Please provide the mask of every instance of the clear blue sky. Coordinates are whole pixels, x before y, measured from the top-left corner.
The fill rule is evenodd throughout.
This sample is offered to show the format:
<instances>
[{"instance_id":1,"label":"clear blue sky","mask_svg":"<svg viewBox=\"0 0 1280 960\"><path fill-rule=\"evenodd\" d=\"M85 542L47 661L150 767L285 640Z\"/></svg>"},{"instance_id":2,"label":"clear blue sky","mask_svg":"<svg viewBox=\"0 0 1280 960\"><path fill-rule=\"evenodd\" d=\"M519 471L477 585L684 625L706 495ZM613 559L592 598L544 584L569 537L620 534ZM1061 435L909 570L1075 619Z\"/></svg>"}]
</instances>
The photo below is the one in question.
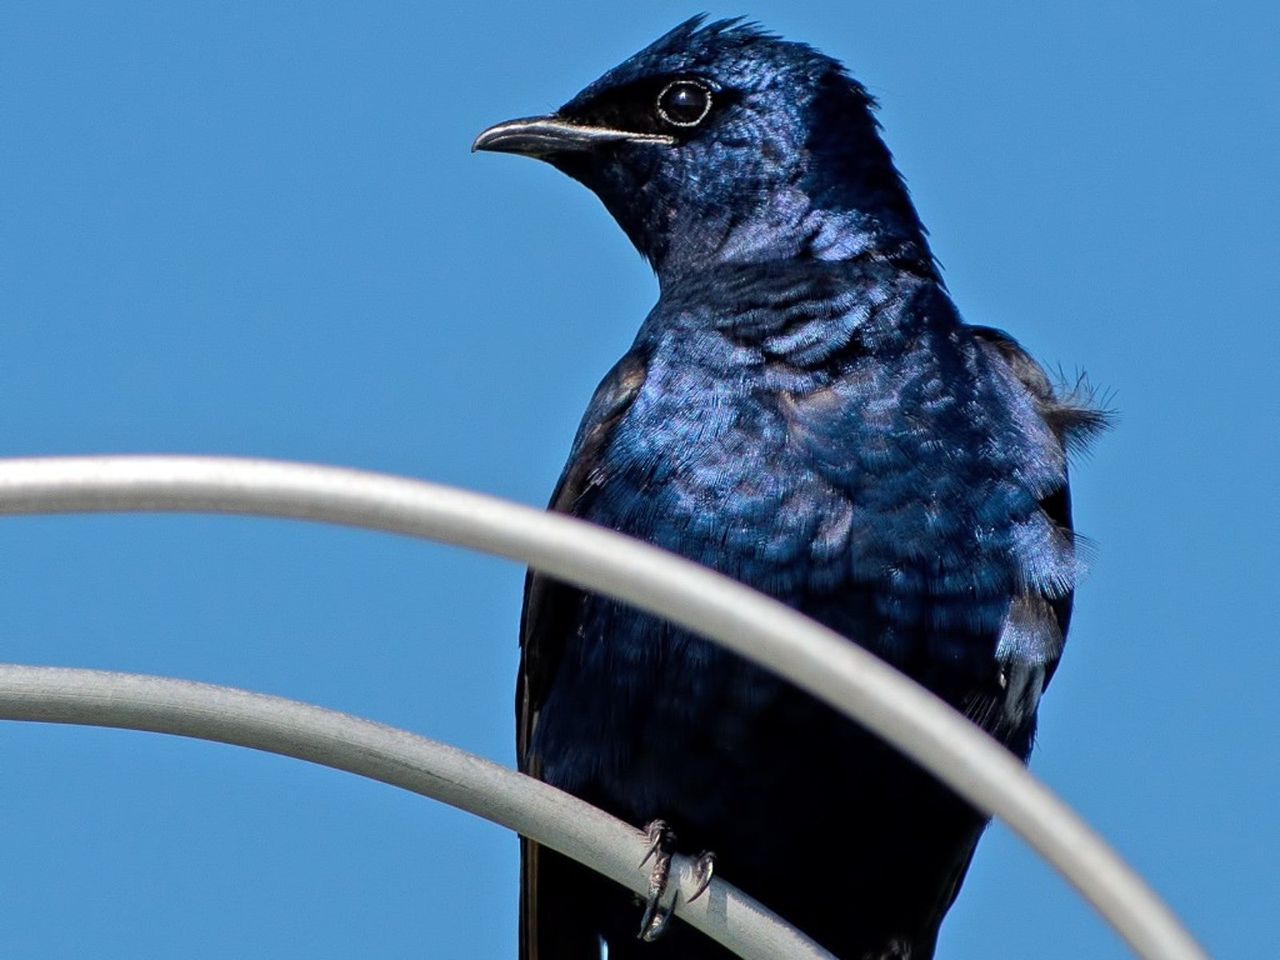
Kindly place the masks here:
<instances>
[{"instance_id":1,"label":"clear blue sky","mask_svg":"<svg viewBox=\"0 0 1280 960\"><path fill-rule=\"evenodd\" d=\"M549 168L517 158L469 155L471 137L490 122L546 110L696 9L683 4L471 3L448 13L428 3L9 2L0 7L0 455L160 451L275 456L410 474L543 504L592 387L629 341L656 293L653 279L593 197ZM1035 768L1149 874L1219 957L1262 957L1280 938L1278 562L1280 215L1280 9L1273 3L782 3L712 9L748 15L842 58L883 102L882 118L965 315L1009 330L1047 363L1088 370L1123 416L1075 473L1079 525L1097 544L1066 658L1046 702ZM128 732L0 725L0 955L7 957L513 957L516 877L515 839L498 828L376 783L249 751ZM503 562L372 534L225 517L0 519L0 656L11 661L144 671L243 686L356 712L509 762L521 571ZM1115 959L1127 954L1058 881L998 828L988 836L943 936L939 958Z\"/></svg>"}]
</instances>

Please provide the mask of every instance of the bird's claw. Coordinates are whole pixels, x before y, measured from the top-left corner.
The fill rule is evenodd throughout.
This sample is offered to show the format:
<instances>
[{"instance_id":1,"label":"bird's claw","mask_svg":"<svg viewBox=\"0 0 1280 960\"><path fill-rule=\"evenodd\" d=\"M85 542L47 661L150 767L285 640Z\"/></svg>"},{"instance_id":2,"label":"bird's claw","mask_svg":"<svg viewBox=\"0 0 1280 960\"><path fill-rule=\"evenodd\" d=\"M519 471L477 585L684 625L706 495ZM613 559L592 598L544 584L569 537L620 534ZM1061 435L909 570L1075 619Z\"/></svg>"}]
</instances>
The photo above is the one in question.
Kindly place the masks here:
<instances>
[{"instance_id":1,"label":"bird's claw","mask_svg":"<svg viewBox=\"0 0 1280 960\"><path fill-rule=\"evenodd\" d=\"M653 820L645 827L650 845L639 866L643 866L652 859L653 865L650 872L647 897L638 935L639 939L648 942L656 940L665 929L674 904L663 905L675 842L675 834L663 820Z\"/></svg>"},{"instance_id":2,"label":"bird's claw","mask_svg":"<svg viewBox=\"0 0 1280 960\"><path fill-rule=\"evenodd\" d=\"M676 839L674 831L663 820L653 820L646 826L649 848L640 863L642 867L652 859L647 895L638 938L651 943L662 935L672 914L678 892L664 905ZM704 894L711 882L715 868L715 855L710 852L702 852L694 862L694 890L685 902L692 903Z\"/></svg>"},{"instance_id":3,"label":"bird's claw","mask_svg":"<svg viewBox=\"0 0 1280 960\"><path fill-rule=\"evenodd\" d=\"M694 876L695 888L693 892L687 899L686 903L692 903L705 893L713 878L715 867L715 854L709 851L704 851L696 859L694 865Z\"/></svg>"},{"instance_id":4,"label":"bird's claw","mask_svg":"<svg viewBox=\"0 0 1280 960\"><path fill-rule=\"evenodd\" d=\"M650 845L639 864L642 868L650 859L658 855L665 849L669 856L675 842L675 835L667 823L659 818L651 821L646 825L645 832Z\"/></svg>"}]
</instances>

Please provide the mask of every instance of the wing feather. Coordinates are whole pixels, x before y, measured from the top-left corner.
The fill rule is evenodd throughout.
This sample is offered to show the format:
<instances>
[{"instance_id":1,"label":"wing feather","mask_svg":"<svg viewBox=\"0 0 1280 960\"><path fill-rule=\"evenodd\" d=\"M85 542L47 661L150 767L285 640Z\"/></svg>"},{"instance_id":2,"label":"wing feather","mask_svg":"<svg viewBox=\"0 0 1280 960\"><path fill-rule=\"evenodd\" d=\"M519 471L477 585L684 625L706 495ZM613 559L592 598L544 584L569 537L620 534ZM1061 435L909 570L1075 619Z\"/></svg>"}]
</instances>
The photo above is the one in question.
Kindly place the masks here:
<instances>
[{"instance_id":1,"label":"wing feather","mask_svg":"<svg viewBox=\"0 0 1280 960\"><path fill-rule=\"evenodd\" d=\"M593 878L585 868L562 856L522 837L521 850L520 960L598 960L600 944L581 891L589 889ZM521 771L537 778L541 775L539 759L532 751L533 735L539 713L563 656L566 638L575 630L585 596L579 589L531 571L526 578L520 633L521 655L516 695L517 757ZM645 380L647 366L643 357L633 353L623 357L598 387L574 443L567 466L551 498L549 510L575 515L581 512L594 490L605 480L601 465L618 422L625 416Z\"/></svg>"}]
</instances>

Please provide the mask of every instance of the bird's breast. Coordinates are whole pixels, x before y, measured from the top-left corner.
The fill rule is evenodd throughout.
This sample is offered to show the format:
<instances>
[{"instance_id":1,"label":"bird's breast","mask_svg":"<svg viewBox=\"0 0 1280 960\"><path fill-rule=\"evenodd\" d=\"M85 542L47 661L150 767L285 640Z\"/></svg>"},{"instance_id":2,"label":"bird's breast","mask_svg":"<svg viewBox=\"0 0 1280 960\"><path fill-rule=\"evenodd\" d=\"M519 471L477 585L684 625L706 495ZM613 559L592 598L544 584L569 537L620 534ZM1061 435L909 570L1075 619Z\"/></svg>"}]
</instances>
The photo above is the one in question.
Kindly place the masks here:
<instances>
[{"instance_id":1,"label":"bird's breast","mask_svg":"<svg viewBox=\"0 0 1280 960\"><path fill-rule=\"evenodd\" d=\"M751 384L749 376L727 376L699 368L653 371L619 428L610 451L611 470L601 505L613 525L746 580L755 580L754 572L797 564L816 540L823 521L848 513L842 497L812 470L781 407L779 396Z\"/></svg>"},{"instance_id":2,"label":"bird's breast","mask_svg":"<svg viewBox=\"0 0 1280 960\"><path fill-rule=\"evenodd\" d=\"M588 518L701 562L804 610L896 661L925 643L935 659L987 658L1011 597L1029 584L1051 594L1069 588L1074 565L1070 547L1039 507L1041 491L1027 466L1036 461L1000 396L966 380L959 362L947 368L945 348L922 350L891 363L868 356L834 373L760 362L730 346L696 356L658 357L605 452Z\"/></svg>"},{"instance_id":3,"label":"bird's breast","mask_svg":"<svg viewBox=\"0 0 1280 960\"><path fill-rule=\"evenodd\" d=\"M1010 602L1025 580L1018 551L1051 535L1032 526L1041 515L1034 494L1017 479L1022 454L1011 441L996 443L985 424L1008 420L1000 405L922 356L895 364L856 362L837 372L771 371L730 347L698 356L650 357L646 376L593 468L590 494L578 504L583 518L651 542L727 574L810 615L959 702L996 676L995 649ZM811 705L765 673L662 621L602 598L586 597L539 735L540 750L555 758L547 778L565 785L611 780L658 791L706 775L709 798L727 763L747 762L763 736L793 737L810 722ZM656 729L664 731L661 744L617 735ZM747 782L753 773L734 767L732 776Z\"/></svg>"}]
</instances>

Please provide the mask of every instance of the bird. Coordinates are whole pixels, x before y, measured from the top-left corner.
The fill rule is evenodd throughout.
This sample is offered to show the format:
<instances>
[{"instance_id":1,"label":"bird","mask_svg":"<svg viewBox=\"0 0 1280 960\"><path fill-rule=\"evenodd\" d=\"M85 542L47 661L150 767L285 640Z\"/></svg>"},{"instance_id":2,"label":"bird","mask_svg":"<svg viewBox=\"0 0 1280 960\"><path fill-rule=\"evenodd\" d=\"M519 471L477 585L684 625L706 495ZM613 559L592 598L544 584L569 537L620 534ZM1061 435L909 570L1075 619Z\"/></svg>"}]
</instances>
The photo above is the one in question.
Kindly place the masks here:
<instances>
[{"instance_id":1,"label":"bird","mask_svg":"<svg viewBox=\"0 0 1280 960\"><path fill-rule=\"evenodd\" d=\"M688 19L595 81L553 113L500 123L479 134L472 149L526 155L546 162L592 190L656 273L660 295L628 351L602 380L587 408L549 507L651 543L726 574L825 624L933 691L1025 761L1032 750L1038 705L1062 654L1080 563L1068 487L1068 456L1107 424L1089 388L1050 377L1007 332L962 321L876 118L874 98L837 60L740 18L713 21ZM697 861L773 909L842 960L929 960L943 918L955 899L988 818L860 726L761 668L667 621L535 572L525 586L516 705L519 769L650 831L659 864L674 846L710 852ZM611 960L721 960L730 954L682 923L666 924L659 869L647 904L561 855L523 839L519 938L523 960Z\"/></svg>"}]
</instances>

